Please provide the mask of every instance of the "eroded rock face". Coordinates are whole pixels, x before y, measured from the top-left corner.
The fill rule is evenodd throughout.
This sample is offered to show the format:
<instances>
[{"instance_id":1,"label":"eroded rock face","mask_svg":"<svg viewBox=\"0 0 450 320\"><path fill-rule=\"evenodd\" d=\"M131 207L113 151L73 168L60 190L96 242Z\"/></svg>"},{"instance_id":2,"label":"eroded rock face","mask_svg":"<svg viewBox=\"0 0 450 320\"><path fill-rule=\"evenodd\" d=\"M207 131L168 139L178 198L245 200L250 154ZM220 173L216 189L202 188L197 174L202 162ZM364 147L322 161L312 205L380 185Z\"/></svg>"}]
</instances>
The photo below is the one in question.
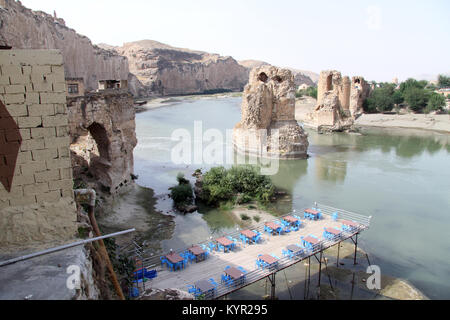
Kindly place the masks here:
<instances>
[{"instance_id":1,"label":"eroded rock face","mask_svg":"<svg viewBox=\"0 0 450 320\"><path fill-rule=\"evenodd\" d=\"M363 113L363 103L370 93L370 87L366 82L363 77L353 77L351 82L349 76L342 77L340 72L333 70L321 71L318 86L318 93L317 106L312 114L309 115L309 120L318 128L322 128L333 131L341 131L350 128L357 117Z\"/></svg>"},{"instance_id":2,"label":"eroded rock face","mask_svg":"<svg viewBox=\"0 0 450 320\"><path fill-rule=\"evenodd\" d=\"M111 79L126 80L129 73L128 62L126 58L117 54L114 50L106 50L94 45L88 38L67 27L63 19L59 19L52 16L41 11L33 11L23 6L19 1L5 0L5 7L0 10L0 44L7 44L15 49L59 49L63 55L65 72L65 77L76 78L84 78L85 84L87 90L93 90L97 89L99 80Z\"/></svg>"},{"instance_id":3,"label":"eroded rock face","mask_svg":"<svg viewBox=\"0 0 450 320\"><path fill-rule=\"evenodd\" d=\"M242 119L235 127L233 133L233 143L238 152L261 155L261 151L266 152L268 157L281 158L306 158L308 145L307 135L295 120L295 89L294 76L290 70L277 68L272 66L262 66L253 69L250 74L249 81L244 90L242 106Z\"/></svg>"},{"instance_id":4,"label":"eroded rock face","mask_svg":"<svg viewBox=\"0 0 450 320\"><path fill-rule=\"evenodd\" d=\"M151 40L143 40L135 42L126 43L121 47L101 46L105 48L113 48L118 54L126 56L129 60L130 70L142 84L136 82L129 87L135 95L147 96L154 95L175 95L218 92L223 91L241 91L247 81L248 71L232 58L204 52L172 47L168 45Z\"/></svg>"},{"instance_id":5,"label":"eroded rock face","mask_svg":"<svg viewBox=\"0 0 450 320\"><path fill-rule=\"evenodd\" d=\"M93 178L104 192L117 193L124 187L132 183L132 176L134 168L133 155L133 150L137 143L135 131L135 113L132 95L128 92L112 90L98 93L89 93L84 96L66 99L69 112L69 129L72 140L71 145L72 164L74 171L74 178Z\"/></svg>"}]
</instances>

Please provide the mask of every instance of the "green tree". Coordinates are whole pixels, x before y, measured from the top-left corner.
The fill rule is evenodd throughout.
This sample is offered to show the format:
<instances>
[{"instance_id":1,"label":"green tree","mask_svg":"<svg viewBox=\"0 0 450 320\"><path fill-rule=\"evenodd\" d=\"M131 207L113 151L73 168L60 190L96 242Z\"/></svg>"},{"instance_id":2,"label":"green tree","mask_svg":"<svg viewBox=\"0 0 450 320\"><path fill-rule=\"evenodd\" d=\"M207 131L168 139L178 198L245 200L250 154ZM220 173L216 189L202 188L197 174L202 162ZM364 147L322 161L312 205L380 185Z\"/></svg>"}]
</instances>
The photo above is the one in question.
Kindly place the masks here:
<instances>
[{"instance_id":1,"label":"green tree","mask_svg":"<svg viewBox=\"0 0 450 320\"><path fill-rule=\"evenodd\" d=\"M191 204L194 198L193 195L193 190L190 182L186 179L185 179L183 174L179 173L177 176L178 185L169 189L170 191L171 189L171 197L174 202L176 206L186 204Z\"/></svg>"},{"instance_id":2,"label":"green tree","mask_svg":"<svg viewBox=\"0 0 450 320\"><path fill-rule=\"evenodd\" d=\"M402 94L399 90L397 90L393 93L392 97L393 99L393 103L397 105L398 105L404 102L404 98Z\"/></svg>"},{"instance_id":3,"label":"green tree","mask_svg":"<svg viewBox=\"0 0 450 320\"><path fill-rule=\"evenodd\" d=\"M394 91L393 87L389 85L386 85L379 88L375 88L372 92L370 96L363 105L366 112L370 113L391 111L394 105L394 99L393 97Z\"/></svg>"},{"instance_id":4,"label":"green tree","mask_svg":"<svg viewBox=\"0 0 450 320\"><path fill-rule=\"evenodd\" d=\"M450 87L450 77L444 76L446 75L439 75L438 80L438 84L439 88L445 88Z\"/></svg>"},{"instance_id":5,"label":"green tree","mask_svg":"<svg viewBox=\"0 0 450 320\"><path fill-rule=\"evenodd\" d=\"M427 90L422 88L416 87L411 87L407 89L406 89L403 95L405 100L408 104L411 109L415 112L421 112L427 105L430 94L431 93Z\"/></svg>"},{"instance_id":6,"label":"green tree","mask_svg":"<svg viewBox=\"0 0 450 320\"><path fill-rule=\"evenodd\" d=\"M425 112L428 113L432 111L442 111L444 106L446 105L446 99L443 95L433 92L430 96L426 107Z\"/></svg>"},{"instance_id":7,"label":"green tree","mask_svg":"<svg viewBox=\"0 0 450 320\"><path fill-rule=\"evenodd\" d=\"M408 90L413 88L424 89L428 83L428 82L424 80L420 81L415 80L417 79L410 78L403 82L401 83L399 89L403 96L404 98L405 96L405 94Z\"/></svg>"}]
</instances>

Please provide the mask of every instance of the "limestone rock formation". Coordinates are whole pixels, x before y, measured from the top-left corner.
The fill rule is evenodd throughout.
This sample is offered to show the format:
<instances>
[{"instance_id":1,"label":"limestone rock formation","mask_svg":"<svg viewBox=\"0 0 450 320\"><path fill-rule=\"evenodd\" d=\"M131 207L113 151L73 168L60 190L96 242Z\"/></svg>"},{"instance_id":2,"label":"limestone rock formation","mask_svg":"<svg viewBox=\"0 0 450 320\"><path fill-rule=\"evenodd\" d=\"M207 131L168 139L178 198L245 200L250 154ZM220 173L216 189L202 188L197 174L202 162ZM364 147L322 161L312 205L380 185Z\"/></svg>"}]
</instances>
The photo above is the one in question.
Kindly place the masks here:
<instances>
[{"instance_id":1,"label":"limestone rock formation","mask_svg":"<svg viewBox=\"0 0 450 320\"><path fill-rule=\"evenodd\" d=\"M122 188L132 183L134 166L133 157L133 150L137 143L135 131L135 112L132 94L117 89L98 93L89 93L84 96L66 99L69 112L69 130L72 141L71 146L72 164L74 171L74 177L85 179L90 177L100 186L100 190L112 194L119 193Z\"/></svg>"},{"instance_id":2,"label":"limestone rock formation","mask_svg":"<svg viewBox=\"0 0 450 320\"><path fill-rule=\"evenodd\" d=\"M291 68L287 68L294 74L294 84L298 87L304 84L308 86L315 86L319 78L319 75L313 72L304 70L300 70ZM246 67L249 73L254 68L264 66L270 66L270 64L266 62L262 61L254 60L241 60L243 61L238 61L240 65Z\"/></svg>"},{"instance_id":3,"label":"limestone rock formation","mask_svg":"<svg viewBox=\"0 0 450 320\"><path fill-rule=\"evenodd\" d=\"M260 155L262 151L267 153L267 157L282 158L306 158L308 145L307 135L295 120L295 90L294 77L291 71L270 66L262 66L251 70L249 81L244 90L242 106L242 119L235 127L233 133L233 142L235 147L239 152Z\"/></svg>"},{"instance_id":4,"label":"limestone rock formation","mask_svg":"<svg viewBox=\"0 0 450 320\"><path fill-rule=\"evenodd\" d=\"M342 77L340 72L333 70L329 70L320 72L320 78L318 84L318 93L317 106L314 111L309 116L309 120L315 127L333 131L341 131L350 128L353 124L354 120L363 113L362 105L364 101L370 93L370 87L363 77L353 77L352 80L347 76Z\"/></svg>"},{"instance_id":5,"label":"limestone rock formation","mask_svg":"<svg viewBox=\"0 0 450 320\"><path fill-rule=\"evenodd\" d=\"M7 44L15 49L59 49L63 55L65 71L65 76L72 78L84 78L86 90L93 90L97 89L98 81L108 79L127 80L129 72L127 59L119 55L113 50L106 50L94 45L88 38L67 27L64 20L55 17L40 11L33 11L23 6L20 1L6 0L4 8L0 8L0 43Z\"/></svg>"},{"instance_id":6,"label":"limestone rock formation","mask_svg":"<svg viewBox=\"0 0 450 320\"><path fill-rule=\"evenodd\" d=\"M127 57L129 61L130 72L141 82L142 86L138 83L129 87L135 95L174 95L221 92L228 91L241 91L247 80L247 70L236 62L232 57L185 49L172 47L168 45L151 40L143 40L135 42L126 43L121 47L113 47L105 45L100 45L104 48L113 48L119 54Z\"/></svg>"}]
</instances>

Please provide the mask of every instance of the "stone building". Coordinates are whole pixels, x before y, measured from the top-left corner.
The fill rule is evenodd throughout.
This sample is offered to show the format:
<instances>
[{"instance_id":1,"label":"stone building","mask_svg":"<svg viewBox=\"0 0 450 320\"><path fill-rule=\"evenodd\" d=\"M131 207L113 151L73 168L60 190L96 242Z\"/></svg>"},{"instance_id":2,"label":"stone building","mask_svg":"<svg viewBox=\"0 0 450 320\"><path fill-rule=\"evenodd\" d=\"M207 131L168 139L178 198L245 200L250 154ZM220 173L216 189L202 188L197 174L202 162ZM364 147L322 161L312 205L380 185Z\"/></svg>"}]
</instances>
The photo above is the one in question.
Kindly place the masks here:
<instances>
[{"instance_id":1,"label":"stone building","mask_svg":"<svg viewBox=\"0 0 450 320\"><path fill-rule=\"evenodd\" d=\"M117 89L128 90L128 81L126 80L100 80L98 83L98 90L96 91L102 91L112 89Z\"/></svg>"},{"instance_id":2,"label":"stone building","mask_svg":"<svg viewBox=\"0 0 450 320\"><path fill-rule=\"evenodd\" d=\"M70 139L68 125L63 58L58 50L0 50L0 248L19 247L64 241L74 239L77 231L76 224L77 217L74 200L71 162L69 149Z\"/></svg>"},{"instance_id":3,"label":"stone building","mask_svg":"<svg viewBox=\"0 0 450 320\"><path fill-rule=\"evenodd\" d=\"M294 76L290 70L277 68L272 66L262 66L253 69L250 73L249 83L245 86L242 105L242 119L235 127L233 133L233 143L237 151L241 153L259 155L267 153L267 157L288 159L295 158L306 158L308 145L307 135L295 120L295 89Z\"/></svg>"},{"instance_id":4,"label":"stone building","mask_svg":"<svg viewBox=\"0 0 450 320\"><path fill-rule=\"evenodd\" d=\"M82 96L85 94L84 79L82 78L66 78L67 96L69 97L73 97Z\"/></svg>"}]
</instances>

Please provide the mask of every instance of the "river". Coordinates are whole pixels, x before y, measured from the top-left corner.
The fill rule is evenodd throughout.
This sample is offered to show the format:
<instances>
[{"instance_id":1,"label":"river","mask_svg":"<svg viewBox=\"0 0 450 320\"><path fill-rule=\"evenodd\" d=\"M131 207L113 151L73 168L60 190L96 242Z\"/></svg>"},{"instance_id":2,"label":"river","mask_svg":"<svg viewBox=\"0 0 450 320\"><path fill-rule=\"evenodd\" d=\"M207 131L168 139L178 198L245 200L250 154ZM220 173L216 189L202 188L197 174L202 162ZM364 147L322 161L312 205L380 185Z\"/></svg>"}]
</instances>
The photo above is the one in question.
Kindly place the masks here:
<instances>
[{"instance_id":1,"label":"river","mask_svg":"<svg viewBox=\"0 0 450 320\"><path fill-rule=\"evenodd\" d=\"M271 177L275 185L288 191L292 200L277 207L279 213L286 213L293 209L311 206L315 201L373 217L370 229L361 235L361 247L370 254L371 263L379 265L383 273L408 280L431 299L450 299L450 135L416 130L400 129L367 129L358 134L339 133L324 135L308 129L310 147L308 160L280 161L278 172ZM194 121L201 121L203 132L209 129L218 129L224 134L240 120L241 97L202 97L194 99L175 98L165 105L136 114L136 128L138 144L135 150L135 173L139 175L138 184L153 189L157 197L168 193L168 188L176 184L176 175L180 172L193 181L191 175L197 167L205 170L211 166L204 163L175 165L171 160L171 149L179 143L170 139L175 129L185 129L194 134ZM218 210L200 209L197 213L175 216L175 230L171 239L162 241L163 250L181 248L207 239L218 231L232 230L236 227L233 221ZM166 199L157 201L156 208L162 212L172 211L172 202Z\"/></svg>"}]
</instances>

